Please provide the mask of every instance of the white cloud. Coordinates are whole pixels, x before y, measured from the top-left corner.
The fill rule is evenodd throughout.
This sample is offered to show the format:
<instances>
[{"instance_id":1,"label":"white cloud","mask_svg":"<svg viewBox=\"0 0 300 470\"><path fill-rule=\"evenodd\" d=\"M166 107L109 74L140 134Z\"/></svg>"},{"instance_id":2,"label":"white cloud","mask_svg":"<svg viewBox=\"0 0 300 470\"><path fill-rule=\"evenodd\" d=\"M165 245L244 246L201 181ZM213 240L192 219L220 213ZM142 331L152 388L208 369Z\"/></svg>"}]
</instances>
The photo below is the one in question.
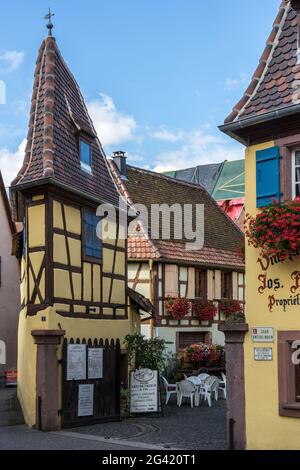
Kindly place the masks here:
<instances>
[{"instance_id":1,"label":"white cloud","mask_svg":"<svg viewBox=\"0 0 300 470\"><path fill-rule=\"evenodd\" d=\"M19 68L22 63L24 59L25 53L24 51L20 51L10 50L12 51L7 51L1 54L0 55L0 68L1 72L11 72Z\"/></svg>"},{"instance_id":2,"label":"white cloud","mask_svg":"<svg viewBox=\"0 0 300 470\"><path fill-rule=\"evenodd\" d=\"M230 90L239 87L243 85L247 85L249 82L249 78L246 73L242 73L238 76L240 77L232 78L227 78L225 82L225 89Z\"/></svg>"},{"instance_id":3,"label":"white cloud","mask_svg":"<svg viewBox=\"0 0 300 470\"><path fill-rule=\"evenodd\" d=\"M182 132L172 132L167 129L164 127L160 127L158 130L151 133L150 132L150 136L156 139L165 141L174 143L182 138Z\"/></svg>"},{"instance_id":4,"label":"white cloud","mask_svg":"<svg viewBox=\"0 0 300 470\"><path fill-rule=\"evenodd\" d=\"M115 145L137 139L134 133L137 127L135 119L131 116L120 113L117 109L112 98L106 94L100 93L100 99L89 102L87 106L100 140L103 146Z\"/></svg>"},{"instance_id":5,"label":"white cloud","mask_svg":"<svg viewBox=\"0 0 300 470\"><path fill-rule=\"evenodd\" d=\"M24 139L19 146L16 152L12 152L8 150L8 149L4 147L0 148L0 168L4 181L5 186L8 187L12 181L17 175L18 172L21 168L23 162L26 144L26 139Z\"/></svg>"},{"instance_id":6,"label":"white cloud","mask_svg":"<svg viewBox=\"0 0 300 470\"><path fill-rule=\"evenodd\" d=\"M154 171L160 172L188 168L202 164L217 163L226 160L235 160L243 158L243 149L237 145L233 145L229 143L223 138L212 134L206 131L202 128L189 132L182 132L182 142L178 149L171 150L158 154L154 160L155 164Z\"/></svg>"}]
</instances>

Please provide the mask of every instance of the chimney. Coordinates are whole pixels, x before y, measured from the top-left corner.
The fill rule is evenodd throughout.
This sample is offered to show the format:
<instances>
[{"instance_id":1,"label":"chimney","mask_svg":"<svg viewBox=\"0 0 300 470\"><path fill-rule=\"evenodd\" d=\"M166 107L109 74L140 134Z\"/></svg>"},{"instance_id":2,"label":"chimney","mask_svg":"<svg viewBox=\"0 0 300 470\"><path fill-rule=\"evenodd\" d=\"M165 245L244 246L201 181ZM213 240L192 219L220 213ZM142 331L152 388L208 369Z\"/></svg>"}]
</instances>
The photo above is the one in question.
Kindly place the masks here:
<instances>
[{"instance_id":1,"label":"chimney","mask_svg":"<svg viewBox=\"0 0 300 470\"><path fill-rule=\"evenodd\" d=\"M116 151L114 152L113 153L113 160L119 171L121 179L127 179L126 159L127 157L125 156L126 152L122 151Z\"/></svg>"}]
</instances>

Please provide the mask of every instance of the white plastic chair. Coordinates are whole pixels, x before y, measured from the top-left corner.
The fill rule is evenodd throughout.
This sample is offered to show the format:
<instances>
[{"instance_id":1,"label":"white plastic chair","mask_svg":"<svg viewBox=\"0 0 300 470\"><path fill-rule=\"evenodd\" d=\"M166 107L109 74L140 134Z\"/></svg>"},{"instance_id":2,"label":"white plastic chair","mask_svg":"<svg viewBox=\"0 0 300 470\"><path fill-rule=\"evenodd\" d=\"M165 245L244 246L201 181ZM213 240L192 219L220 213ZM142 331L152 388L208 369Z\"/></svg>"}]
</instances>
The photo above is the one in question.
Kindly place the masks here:
<instances>
[{"instance_id":1,"label":"white plastic chair","mask_svg":"<svg viewBox=\"0 0 300 470\"><path fill-rule=\"evenodd\" d=\"M206 373L202 373L198 375L198 377L202 383L203 382L209 377L209 374Z\"/></svg>"},{"instance_id":2,"label":"white plastic chair","mask_svg":"<svg viewBox=\"0 0 300 470\"><path fill-rule=\"evenodd\" d=\"M193 385L191 381L187 380L184 380L178 383L177 402L178 406L180 407L182 403L182 398L186 397L190 399L191 404L191 408L193 408L194 404L194 399L196 403L197 386Z\"/></svg>"},{"instance_id":3,"label":"white plastic chair","mask_svg":"<svg viewBox=\"0 0 300 470\"><path fill-rule=\"evenodd\" d=\"M227 388L226 375L223 373L221 373L222 377L222 380L219 380L219 390L222 391L223 395L224 395L224 399L227 399Z\"/></svg>"},{"instance_id":4,"label":"white plastic chair","mask_svg":"<svg viewBox=\"0 0 300 470\"><path fill-rule=\"evenodd\" d=\"M172 394L176 394L177 396L177 384L169 384L166 378L162 376L162 378L164 385L166 393L166 400L165 404L167 405Z\"/></svg>"},{"instance_id":5,"label":"white plastic chair","mask_svg":"<svg viewBox=\"0 0 300 470\"><path fill-rule=\"evenodd\" d=\"M213 393L215 396L216 401L218 398L218 386L219 382L217 377L211 376L209 376L200 388L200 397L203 399L208 401L209 407L211 407L211 400Z\"/></svg>"}]
</instances>

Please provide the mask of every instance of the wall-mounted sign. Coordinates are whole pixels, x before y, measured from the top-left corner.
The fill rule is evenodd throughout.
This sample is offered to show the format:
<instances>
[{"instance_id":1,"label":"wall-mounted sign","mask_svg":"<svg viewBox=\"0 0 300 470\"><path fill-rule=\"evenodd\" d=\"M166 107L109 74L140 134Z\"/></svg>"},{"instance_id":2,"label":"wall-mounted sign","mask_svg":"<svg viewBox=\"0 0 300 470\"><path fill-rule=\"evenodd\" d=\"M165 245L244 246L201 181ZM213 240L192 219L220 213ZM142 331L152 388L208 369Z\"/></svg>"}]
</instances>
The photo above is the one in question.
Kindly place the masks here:
<instances>
[{"instance_id":1,"label":"wall-mounted sign","mask_svg":"<svg viewBox=\"0 0 300 470\"><path fill-rule=\"evenodd\" d=\"M2 340L0 340L0 365L5 365L6 363L6 346L4 341Z\"/></svg>"},{"instance_id":2,"label":"wall-mounted sign","mask_svg":"<svg viewBox=\"0 0 300 470\"><path fill-rule=\"evenodd\" d=\"M256 327L252 328L252 338L253 342L257 342L261 343L266 342L274 343L274 328L270 327Z\"/></svg>"},{"instance_id":3,"label":"wall-mounted sign","mask_svg":"<svg viewBox=\"0 0 300 470\"><path fill-rule=\"evenodd\" d=\"M159 412L158 376L158 371L154 370L146 369L138 369L140 370L131 371L130 392L130 413L144 413Z\"/></svg>"},{"instance_id":4,"label":"wall-mounted sign","mask_svg":"<svg viewBox=\"0 0 300 470\"><path fill-rule=\"evenodd\" d=\"M86 380L86 344L69 344L67 351L67 381L76 380Z\"/></svg>"},{"instance_id":5,"label":"wall-mounted sign","mask_svg":"<svg viewBox=\"0 0 300 470\"><path fill-rule=\"evenodd\" d=\"M79 386L78 401L78 415L79 417L88 416L93 416L94 412L93 413L94 395L94 385L92 384L80 384Z\"/></svg>"},{"instance_id":6,"label":"wall-mounted sign","mask_svg":"<svg viewBox=\"0 0 300 470\"><path fill-rule=\"evenodd\" d=\"M271 348L254 348L254 357L255 361L272 361L273 359L273 349Z\"/></svg>"},{"instance_id":7,"label":"wall-mounted sign","mask_svg":"<svg viewBox=\"0 0 300 470\"><path fill-rule=\"evenodd\" d=\"M103 378L103 348L88 348L88 379L98 379Z\"/></svg>"}]
</instances>

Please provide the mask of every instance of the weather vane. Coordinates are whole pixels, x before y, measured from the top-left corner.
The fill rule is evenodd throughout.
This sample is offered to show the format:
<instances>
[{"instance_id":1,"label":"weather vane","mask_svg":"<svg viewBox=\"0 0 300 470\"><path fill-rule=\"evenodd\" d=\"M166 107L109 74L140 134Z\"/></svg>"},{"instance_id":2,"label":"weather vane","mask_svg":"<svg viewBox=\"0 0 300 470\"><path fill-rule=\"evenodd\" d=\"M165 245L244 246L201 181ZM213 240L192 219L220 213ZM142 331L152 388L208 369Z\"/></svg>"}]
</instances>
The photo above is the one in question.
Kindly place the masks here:
<instances>
[{"instance_id":1,"label":"weather vane","mask_svg":"<svg viewBox=\"0 0 300 470\"><path fill-rule=\"evenodd\" d=\"M49 7L49 12L44 17L45 20L48 20L47 29L48 27L48 35L51 36L52 36L52 33L53 25L51 21L51 19L54 15L54 13L51 13L51 11Z\"/></svg>"}]
</instances>

